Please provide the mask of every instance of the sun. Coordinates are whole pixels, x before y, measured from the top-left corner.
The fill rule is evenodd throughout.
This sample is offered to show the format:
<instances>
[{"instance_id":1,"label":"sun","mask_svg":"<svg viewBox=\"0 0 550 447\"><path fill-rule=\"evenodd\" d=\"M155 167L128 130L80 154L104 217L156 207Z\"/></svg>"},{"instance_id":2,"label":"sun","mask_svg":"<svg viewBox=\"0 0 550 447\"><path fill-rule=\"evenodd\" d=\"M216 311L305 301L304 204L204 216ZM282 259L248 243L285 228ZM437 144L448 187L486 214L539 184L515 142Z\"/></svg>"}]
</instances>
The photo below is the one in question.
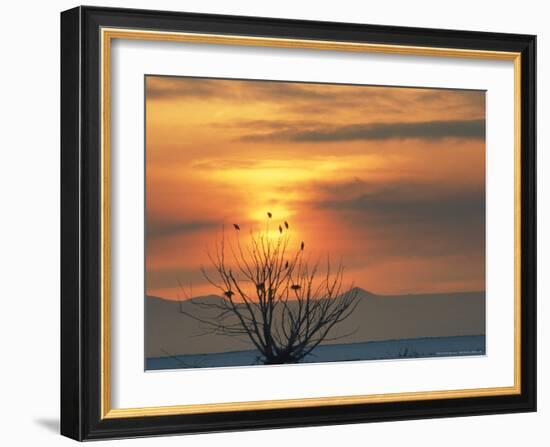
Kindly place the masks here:
<instances>
[{"instance_id":1,"label":"sun","mask_svg":"<svg viewBox=\"0 0 550 447\"><path fill-rule=\"evenodd\" d=\"M282 237L288 237L292 240L300 236L296 226L293 225L293 218L296 214L291 209L281 204L266 206L259 208L254 208L249 211L248 216L252 224L252 232L256 234L261 234L272 240L276 240Z\"/></svg>"}]
</instances>

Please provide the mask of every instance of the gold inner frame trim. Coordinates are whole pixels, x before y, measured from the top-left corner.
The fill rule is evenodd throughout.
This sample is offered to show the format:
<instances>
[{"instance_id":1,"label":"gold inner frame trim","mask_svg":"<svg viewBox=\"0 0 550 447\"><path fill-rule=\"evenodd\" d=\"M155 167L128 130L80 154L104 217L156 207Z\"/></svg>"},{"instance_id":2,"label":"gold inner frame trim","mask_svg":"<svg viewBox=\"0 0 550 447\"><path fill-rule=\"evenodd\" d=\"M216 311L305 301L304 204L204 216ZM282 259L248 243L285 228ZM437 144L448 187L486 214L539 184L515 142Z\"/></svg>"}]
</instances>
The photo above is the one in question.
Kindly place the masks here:
<instances>
[{"instance_id":1,"label":"gold inner frame trim","mask_svg":"<svg viewBox=\"0 0 550 447\"><path fill-rule=\"evenodd\" d=\"M100 36L101 40L101 197L101 347L101 419L192 414L216 412L249 411L268 409L306 408L311 407L422 400L511 395L521 394L521 318L521 156L521 53L430 47L292 39L153 31L132 29L102 28ZM112 39L144 40L229 45L376 53L403 55L429 56L514 61L514 71L514 235L514 385L507 387L484 388L344 396L332 396L313 398L272 400L132 408L111 408L110 327L110 69L110 51Z\"/></svg>"}]
</instances>

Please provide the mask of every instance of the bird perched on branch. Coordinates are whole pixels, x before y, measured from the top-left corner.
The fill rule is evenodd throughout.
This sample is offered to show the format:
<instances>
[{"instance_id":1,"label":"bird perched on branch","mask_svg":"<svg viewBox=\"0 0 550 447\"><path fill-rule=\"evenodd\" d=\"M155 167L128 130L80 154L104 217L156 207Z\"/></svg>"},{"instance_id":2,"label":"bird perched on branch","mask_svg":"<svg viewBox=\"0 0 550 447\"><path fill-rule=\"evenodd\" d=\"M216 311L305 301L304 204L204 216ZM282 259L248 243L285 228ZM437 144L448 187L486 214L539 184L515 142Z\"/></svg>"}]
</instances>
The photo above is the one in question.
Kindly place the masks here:
<instances>
[{"instance_id":1,"label":"bird perched on branch","mask_svg":"<svg viewBox=\"0 0 550 447\"><path fill-rule=\"evenodd\" d=\"M291 284L291 289L295 291L302 289L300 288L302 287L298 284L293 284L292 286Z\"/></svg>"},{"instance_id":2,"label":"bird perched on branch","mask_svg":"<svg viewBox=\"0 0 550 447\"><path fill-rule=\"evenodd\" d=\"M279 225L279 232L282 233L283 231L282 227L283 226Z\"/></svg>"},{"instance_id":3,"label":"bird perched on branch","mask_svg":"<svg viewBox=\"0 0 550 447\"><path fill-rule=\"evenodd\" d=\"M289 265L288 259L285 263L284 269L286 269L290 266Z\"/></svg>"},{"instance_id":4,"label":"bird perched on branch","mask_svg":"<svg viewBox=\"0 0 550 447\"><path fill-rule=\"evenodd\" d=\"M234 294L235 293L230 290L229 290L225 292L224 291L224 295L230 299L231 299L231 298Z\"/></svg>"},{"instance_id":5,"label":"bird perched on branch","mask_svg":"<svg viewBox=\"0 0 550 447\"><path fill-rule=\"evenodd\" d=\"M234 228L238 231L240 230L240 226L237 224L233 224Z\"/></svg>"},{"instance_id":6,"label":"bird perched on branch","mask_svg":"<svg viewBox=\"0 0 550 447\"><path fill-rule=\"evenodd\" d=\"M287 221L284 221L284 225L286 229L289 229L289 225Z\"/></svg>"},{"instance_id":7,"label":"bird perched on branch","mask_svg":"<svg viewBox=\"0 0 550 447\"><path fill-rule=\"evenodd\" d=\"M267 212L268 219L269 217L271 220L272 216L272 213L271 212Z\"/></svg>"},{"instance_id":8,"label":"bird perched on branch","mask_svg":"<svg viewBox=\"0 0 550 447\"><path fill-rule=\"evenodd\" d=\"M300 248L302 252L304 249L304 247L305 245L303 241L301 243L301 247Z\"/></svg>"}]
</instances>

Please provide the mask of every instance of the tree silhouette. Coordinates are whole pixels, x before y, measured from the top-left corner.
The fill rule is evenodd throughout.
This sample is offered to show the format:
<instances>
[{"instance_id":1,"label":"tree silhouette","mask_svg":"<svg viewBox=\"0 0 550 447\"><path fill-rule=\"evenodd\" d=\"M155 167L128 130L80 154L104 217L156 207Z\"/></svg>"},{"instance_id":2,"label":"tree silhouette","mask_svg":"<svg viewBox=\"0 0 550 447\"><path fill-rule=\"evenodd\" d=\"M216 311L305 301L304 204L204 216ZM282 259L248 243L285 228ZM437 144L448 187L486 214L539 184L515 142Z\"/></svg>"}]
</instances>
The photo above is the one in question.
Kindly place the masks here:
<instances>
[{"instance_id":1,"label":"tree silhouette","mask_svg":"<svg viewBox=\"0 0 550 447\"><path fill-rule=\"evenodd\" d=\"M186 311L180 306L181 312L200 322L206 333L248 337L260 354L260 361L266 364L297 363L314 350L321 342L343 338L351 334L329 337L332 330L351 315L357 306L357 290L353 286L343 287L344 268L341 262L333 270L328 255L325 271L321 274L318 261L311 265L305 257L304 241L292 252L290 226L286 220L271 234L269 227L272 215L269 211L265 231L258 233L250 232L247 242L241 242L241 230L239 225L234 224L234 241L226 241L225 231L216 246L215 255L209 254L209 258L215 273L210 275L204 267L202 272L207 281L220 292L220 300L201 301L190 299L191 303L207 311L208 316Z\"/></svg>"}]
</instances>

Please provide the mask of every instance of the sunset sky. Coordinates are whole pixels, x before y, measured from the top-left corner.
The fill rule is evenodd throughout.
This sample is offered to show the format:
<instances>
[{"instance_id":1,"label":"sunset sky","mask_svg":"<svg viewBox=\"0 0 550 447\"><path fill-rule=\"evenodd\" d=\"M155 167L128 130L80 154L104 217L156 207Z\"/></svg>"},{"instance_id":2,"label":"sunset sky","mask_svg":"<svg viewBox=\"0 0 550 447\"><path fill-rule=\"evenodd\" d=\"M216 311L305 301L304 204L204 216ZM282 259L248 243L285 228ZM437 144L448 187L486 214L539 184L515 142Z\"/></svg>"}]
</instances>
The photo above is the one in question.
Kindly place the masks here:
<instances>
[{"instance_id":1,"label":"sunset sky","mask_svg":"<svg viewBox=\"0 0 550 447\"><path fill-rule=\"evenodd\" d=\"M180 297L178 282L192 284L194 296L213 294L217 291L205 281L199 267L210 267L206 250L213 249L225 223L225 233L231 233L233 223L239 223L243 232L264 228L267 210L273 213L273 222L289 221L296 245L303 239L311 258L328 254L343 261L347 281L378 294L485 290L485 92L407 88L147 76L146 81L146 294L172 299Z\"/></svg>"}]
</instances>

